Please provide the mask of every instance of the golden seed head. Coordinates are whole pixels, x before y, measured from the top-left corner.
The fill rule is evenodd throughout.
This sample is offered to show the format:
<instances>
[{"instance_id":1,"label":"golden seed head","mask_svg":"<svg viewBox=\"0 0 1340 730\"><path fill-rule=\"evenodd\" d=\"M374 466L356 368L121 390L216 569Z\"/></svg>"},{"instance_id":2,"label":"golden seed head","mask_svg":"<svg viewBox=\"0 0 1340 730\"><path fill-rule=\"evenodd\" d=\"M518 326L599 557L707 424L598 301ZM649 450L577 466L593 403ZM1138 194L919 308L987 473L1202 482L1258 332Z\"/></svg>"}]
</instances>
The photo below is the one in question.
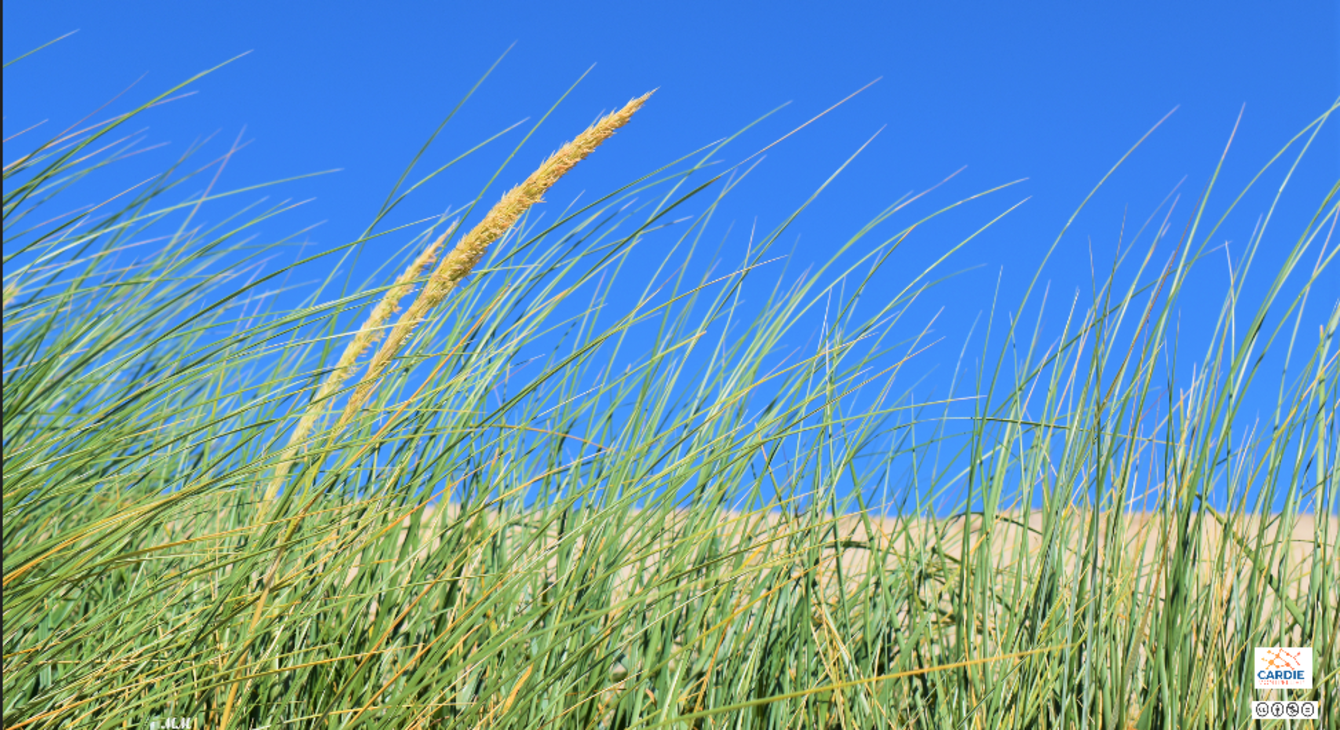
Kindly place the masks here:
<instances>
[{"instance_id":1,"label":"golden seed head","mask_svg":"<svg viewBox=\"0 0 1340 730\"><path fill-rule=\"evenodd\" d=\"M541 201L543 194L567 172L625 124L650 96L650 92L628 102L622 109L604 117L547 158L527 179L506 193L479 223L459 241L453 250L445 256L423 290L393 328L369 365L368 374L348 402L337 427L342 426L363 406L380 377L408 339L417 324L427 319L428 315L474 268L487 252L489 246L497 240L534 204Z\"/></svg>"},{"instance_id":2,"label":"golden seed head","mask_svg":"<svg viewBox=\"0 0 1340 730\"><path fill-rule=\"evenodd\" d=\"M444 259L425 293L432 297L434 304L469 273L485 254L488 246L497 240L534 204L542 201L543 194L565 174L623 126L650 96L652 91L630 101L620 110L604 117L550 156L527 179L504 194L482 221L461 240L453 252Z\"/></svg>"}]
</instances>

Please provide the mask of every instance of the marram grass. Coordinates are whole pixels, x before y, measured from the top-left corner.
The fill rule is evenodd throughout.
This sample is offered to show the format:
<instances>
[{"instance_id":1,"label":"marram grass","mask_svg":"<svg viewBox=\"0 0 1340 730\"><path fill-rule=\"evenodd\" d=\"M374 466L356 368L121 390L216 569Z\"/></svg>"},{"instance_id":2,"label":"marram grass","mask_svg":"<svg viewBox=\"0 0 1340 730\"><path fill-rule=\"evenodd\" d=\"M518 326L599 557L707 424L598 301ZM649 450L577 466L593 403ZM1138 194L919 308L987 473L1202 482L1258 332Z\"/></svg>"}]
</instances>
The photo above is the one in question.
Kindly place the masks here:
<instances>
[{"instance_id":1,"label":"marram grass","mask_svg":"<svg viewBox=\"0 0 1340 730\"><path fill-rule=\"evenodd\" d=\"M562 148L444 252L454 232L384 230L272 272L254 265L289 242L245 243L285 205L205 222L220 193L170 196L192 173L173 168L116 206L36 217L76 194L81 176L135 151L121 129L167 94L128 115L39 144L7 140L4 203L4 727L15 728L199 727L204 728L1246 728L1254 646L1312 646L1318 675L1312 697L1335 726L1340 582L1337 554L1336 291L1321 288L1335 253L1336 190L1283 189L1316 212L1303 220L1266 216L1235 259L1219 319L1194 355L1179 347L1178 301L1221 230L1213 185L1180 220L1124 241L1117 273L1043 335L1023 321L1031 302L990 314L995 340L949 396L891 392L906 358L879 343L894 332L920 353L925 333L902 317L914 299L936 296L926 271L892 295L862 287L925 220L910 221L884 243L866 246L866 225L821 268L770 294L742 330L738 290L758 273L786 223L750 249L738 270L693 282L680 273L649 286L633 312L607 312L606 299L635 243L693 247L741 170L702 177L724 145L702 150L541 227L526 214L547 189L641 106L643 96ZM381 251L401 236L402 255L384 255L387 276L346 292L318 285L284 308L266 303L295 267L322 267L355 247ZM624 367L619 350L636 323L659 322L655 346ZM1325 127L1333 106L1286 146L1273 165L1293 165ZM822 306L829 312L816 346L796 357L789 339ZM1247 395L1264 393L1270 410L1260 421L1238 412ZM1279 251L1279 270L1253 271L1256 253ZM860 321L851 305L863 293L880 311ZM843 253L864 248L860 263L830 275ZM962 506L945 514L929 506L956 494ZM875 221L884 225L909 202L899 200ZM575 291L593 297L569 316ZM896 510L886 491L912 496Z\"/></svg>"},{"instance_id":2,"label":"marram grass","mask_svg":"<svg viewBox=\"0 0 1340 730\"><path fill-rule=\"evenodd\" d=\"M492 243L500 237L565 174L626 123L652 94L648 93L632 100L622 109L603 118L552 155L522 183L509 191L442 261L410 308L395 324L388 339L378 351L370 365L368 379L354 391L337 426L343 425L360 409L391 361L398 353L413 330L474 268ZM290 438L290 445L300 442L309 435L319 412L317 406L336 393L354 369L356 359L379 337L407 289L436 258L438 252L454 230L453 226L425 249L388 291L383 299L373 310L366 323L356 334L316 395L313 406L299 421ZM281 466L280 472L265 499L266 504L275 498L287 473L287 466Z\"/></svg>"}]
</instances>

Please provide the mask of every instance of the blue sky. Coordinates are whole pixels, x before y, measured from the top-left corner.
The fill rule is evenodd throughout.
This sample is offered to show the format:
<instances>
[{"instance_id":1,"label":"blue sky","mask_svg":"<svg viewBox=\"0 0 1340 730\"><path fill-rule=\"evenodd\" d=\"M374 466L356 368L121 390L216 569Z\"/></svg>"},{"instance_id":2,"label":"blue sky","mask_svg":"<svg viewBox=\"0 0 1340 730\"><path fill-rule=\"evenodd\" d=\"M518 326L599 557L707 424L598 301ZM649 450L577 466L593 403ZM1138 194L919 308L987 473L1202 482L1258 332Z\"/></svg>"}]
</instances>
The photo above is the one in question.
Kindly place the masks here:
<instances>
[{"instance_id":1,"label":"blue sky","mask_svg":"<svg viewBox=\"0 0 1340 730\"><path fill-rule=\"evenodd\" d=\"M1241 110L1243 116L1220 181L1220 211L1280 146L1340 98L1340 6L1332 2L1256 3L701 3L489 3L14 2L3 5L6 60L75 29L79 32L4 71L5 135L46 119L53 132L74 123L140 79L108 110L123 111L197 72L245 52L252 52L199 82L196 94L151 113L147 140L171 143L146 170L212 133L219 154L241 133L250 144L225 173L224 185L235 187L336 168L341 172L295 182L272 194L314 200L270 227L276 237L321 221L306 239L317 248L350 241L363 230L408 161L442 118L500 56L506 56L438 142L423 169L430 169L516 121L537 119L589 68L589 73L504 172L490 200L597 116L654 87L659 91L629 127L549 194L552 208L598 194L743 127L783 103L790 105L745 136L724 159L737 162L876 78L879 82L774 149L722 213L723 224L771 230L870 137L879 134L782 239L794 271L820 262L862 224L908 191L923 191L965 165L964 171L900 219L904 225L936 208L1011 180L1028 180L953 213L907 244L887 285L900 285L964 235L1026 197L1027 202L955 256L946 270L970 270L942 286L921 316L936 315L941 343L926 356L944 372L999 283L1001 300L1013 305L1071 213L1124 152L1171 110L1176 109L1079 217L1042 276L1057 292L1089 291L1090 260L1111 261L1124 214L1141 223L1176 186L1193 199L1210 176ZM1291 183L1302 192L1281 206L1279 238L1263 246L1263 270L1340 175L1340 149L1335 134L1322 137ZM424 188L393 219L399 224L464 204L524 134L525 124L451 175ZM1245 202L1220 237L1244 242L1278 184L1278 176ZM1203 312L1188 300L1187 321L1214 316L1220 299L1208 271ZM723 266L740 261L747 237L736 234L722 250Z\"/></svg>"}]
</instances>

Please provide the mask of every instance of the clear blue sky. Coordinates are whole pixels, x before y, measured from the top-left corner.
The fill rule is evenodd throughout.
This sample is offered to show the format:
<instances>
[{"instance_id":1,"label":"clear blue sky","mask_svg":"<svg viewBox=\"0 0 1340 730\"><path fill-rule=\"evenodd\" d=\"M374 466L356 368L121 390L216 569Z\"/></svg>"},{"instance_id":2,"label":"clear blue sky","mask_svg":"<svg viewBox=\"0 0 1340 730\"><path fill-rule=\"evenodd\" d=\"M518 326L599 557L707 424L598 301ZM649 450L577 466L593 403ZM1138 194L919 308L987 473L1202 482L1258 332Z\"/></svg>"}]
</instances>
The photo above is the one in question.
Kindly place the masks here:
<instances>
[{"instance_id":1,"label":"clear blue sky","mask_svg":"<svg viewBox=\"0 0 1340 730\"><path fill-rule=\"evenodd\" d=\"M821 261L863 223L907 191L922 191L964 165L967 169L912 212L920 214L1001 183L1027 178L1023 184L967 207L910 241L894 271L915 272L961 236L1027 196L1028 202L959 254L947 270L978 267L940 288L925 316L944 306L936 330L945 340L928 357L951 366L973 321L988 308L999 275L1002 300L1012 305L1071 212L1119 157L1167 112L1177 109L1081 216L1043 275L1056 292L1088 291L1090 246L1099 261L1111 261L1124 212L1141 223L1177 184L1193 199L1206 182L1242 108L1246 109L1221 180L1220 211L1271 155L1340 96L1340 3L1325 2L1251 3L934 3L632 2L540 3L85 2L14 0L3 5L5 60L75 29L80 32L4 71L5 135L46 119L50 130L66 128L143 76L110 110L121 111L212 65L252 52L197 84L198 94L151 113L147 141L172 143L152 159L156 165L215 131L218 154L243 130L251 144L228 168L223 185L234 187L334 168L342 172L290 184L272 195L316 200L266 229L276 237L325 220L308 238L314 247L342 244L362 231L413 153L442 118L501 54L513 47L440 141L423 169L430 169L514 122L537 119L587 68L595 67L504 173L491 199L597 116L654 87L660 90L629 127L548 195L552 208L600 193L736 130L786 101L791 105L744 139L726 159L736 162L877 77L881 81L776 148L723 212L723 224L772 229L872 134L884 130L787 234L783 252L799 237L791 272ZM418 193L393 222L413 220L464 204L525 131L523 126L458 172ZM1303 194L1280 210L1279 246L1305 223L1321 192L1340 177L1340 153L1333 133L1322 138L1293 183ZM1221 237L1245 242L1278 177L1236 217ZM735 234L722 254L724 267L741 260L746 237ZM1212 317L1223 293L1210 286L1205 311L1186 315Z\"/></svg>"}]
</instances>

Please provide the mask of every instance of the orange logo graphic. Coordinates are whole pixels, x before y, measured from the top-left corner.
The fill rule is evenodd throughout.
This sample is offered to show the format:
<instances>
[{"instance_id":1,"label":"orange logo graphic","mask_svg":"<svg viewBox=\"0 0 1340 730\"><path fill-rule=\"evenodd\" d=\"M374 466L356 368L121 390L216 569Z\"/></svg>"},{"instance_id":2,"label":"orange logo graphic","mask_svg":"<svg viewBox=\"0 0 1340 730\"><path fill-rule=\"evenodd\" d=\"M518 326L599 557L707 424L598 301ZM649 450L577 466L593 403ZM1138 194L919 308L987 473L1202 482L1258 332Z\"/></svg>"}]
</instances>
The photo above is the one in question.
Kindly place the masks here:
<instances>
[{"instance_id":1,"label":"orange logo graphic","mask_svg":"<svg viewBox=\"0 0 1340 730\"><path fill-rule=\"evenodd\" d=\"M1303 668L1302 657L1302 650L1295 649L1291 654L1289 649L1283 648L1272 648L1265 650L1264 655L1261 659L1263 665L1261 668L1267 670L1275 669L1286 670L1298 670Z\"/></svg>"}]
</instances>

